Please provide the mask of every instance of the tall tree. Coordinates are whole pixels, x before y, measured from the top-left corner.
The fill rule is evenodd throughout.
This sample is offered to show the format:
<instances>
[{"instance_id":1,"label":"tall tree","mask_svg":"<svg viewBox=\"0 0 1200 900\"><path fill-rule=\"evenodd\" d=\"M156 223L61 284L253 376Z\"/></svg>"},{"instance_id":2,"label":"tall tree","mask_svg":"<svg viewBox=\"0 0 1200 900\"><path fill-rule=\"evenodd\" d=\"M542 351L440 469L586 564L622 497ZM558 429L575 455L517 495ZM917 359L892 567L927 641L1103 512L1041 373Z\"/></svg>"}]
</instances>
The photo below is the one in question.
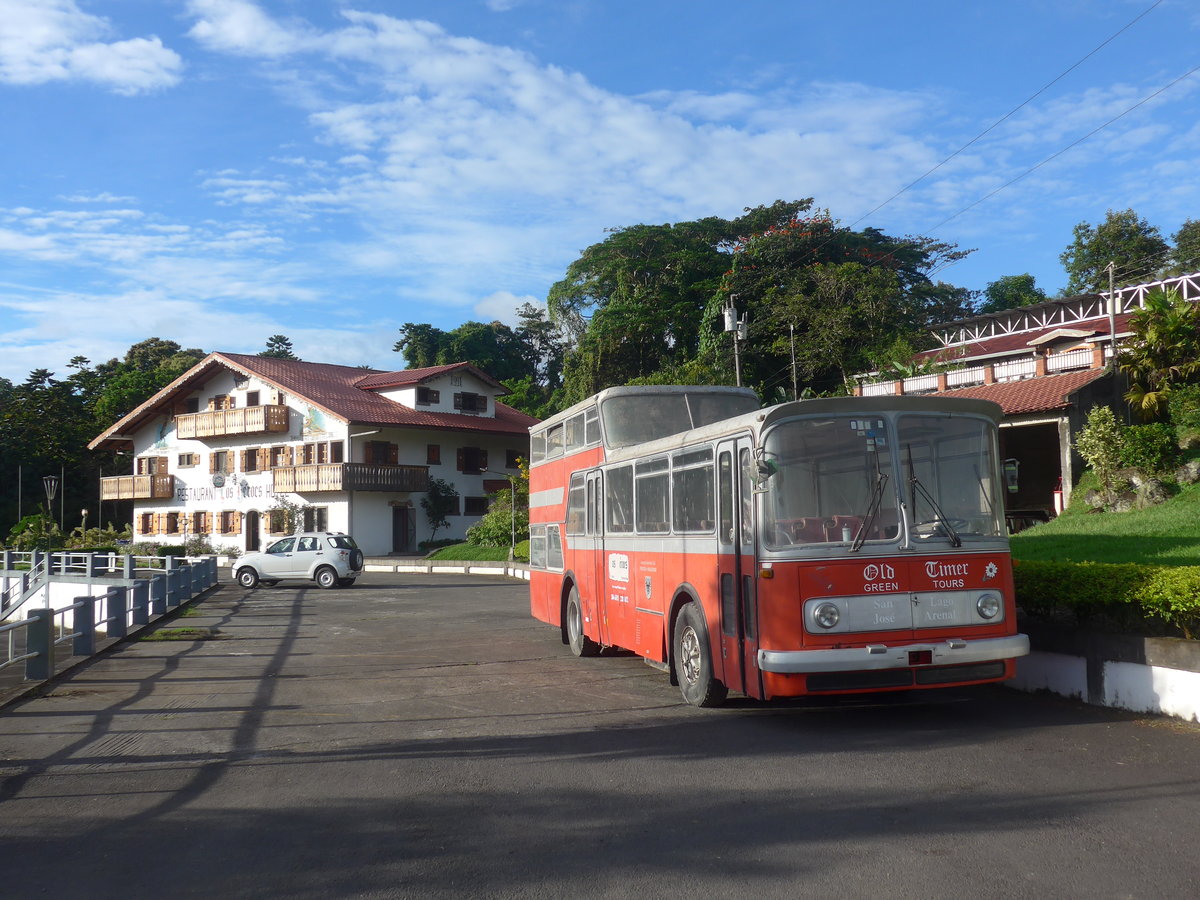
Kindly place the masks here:
<instances>
[{"instance_id":1,"label":"tall tree","mask_svg":"<svg viewBox=\"0 0 1200 900\"><path fill-rule=\"evenodd\" d=\"M300 359L294 352L292 342L287 336L280 334L270 336L267 340L265 349L258 354L259 357L292 360Z\"/></svg>"},{"instance_id":2,"label":"tall tree","mask_svg":"<svg viewBox=\"0 0 1200 900\"><path fill-rule=\"evenodd\" d=\"M1108 266L1112 262L1114 269L1114 284L1118 287L1150 280L1167 262L1169 248L1157 229L1130 209L1120 212L1108 211L1104 222L1094 227L1085 221L1075 225L1073 241L1059 257L1069 278L1064 290L1066 295L1105 291L1109 284Z\"/></svg>"},{"instance_id":3,"label":"tall tree","mask_svg":"<svg viewBox=\"0 0 1200 900\"><path fill-rule=\"evenodd\" d=\"M654 376L658 372L689 364L700 348L705 311L730 264L732 248L749 235L785 223L812 205L811 198L746 210L744 215L733 220L711 217L689 222L658 225L641 224L613 230L605 241L588 247L549 292L547 304L552 319L562 325L574 342L564 361L564 402L573 402L605 387Z\"/></svg>"},{"instance_id":4,"label":"tall tree","mask_svg":"<svg viewBox=\"0 0 1200 900\"><path fill-rule=\"evenodd\" d=\"M1192 273L1200 271L1200 221L1187 219L1171 237L1174 245L1170 255L1171 269L1174 274Z\"/></svg>"},{"instance_id":5,"label":"tall tree","mask_svg":"<svg viewBox=\"0 0 1200 900\"><path fill-rule=\"evenodd\" d=\"M896 238L872 228L857 232L839 226L826 212L791 219L748 238L735 248L733 263L709 306L707 322L716 325L720 306L730 301L749 320L749 339L746 343L745 380L770 397L778 386L790 384L792 330L795 335L797 376L816 392L841 389L850 373L871 368L871 359L892 344L899 334L918 344L929 325L962 317L970 311L970 292L933 279L939 270L971 252L925 237ZM728 340L714 328L709 337L710 346L728 348Z\"/></svg>"},{"instance_id":6,"label":"tall tree","mask_svg":"<svg viewBox=\"0 0 1200 900\"><path fill-rule=\"evenodd\" d=\"M1044 302L1048 299L1044 291L1036 286L1035 277L1028 273L1018 275L1003 276L987 285L983 292L983 296L975 309L976 314L986 314L1033 305Z\"/></svg>"}]
</instances>

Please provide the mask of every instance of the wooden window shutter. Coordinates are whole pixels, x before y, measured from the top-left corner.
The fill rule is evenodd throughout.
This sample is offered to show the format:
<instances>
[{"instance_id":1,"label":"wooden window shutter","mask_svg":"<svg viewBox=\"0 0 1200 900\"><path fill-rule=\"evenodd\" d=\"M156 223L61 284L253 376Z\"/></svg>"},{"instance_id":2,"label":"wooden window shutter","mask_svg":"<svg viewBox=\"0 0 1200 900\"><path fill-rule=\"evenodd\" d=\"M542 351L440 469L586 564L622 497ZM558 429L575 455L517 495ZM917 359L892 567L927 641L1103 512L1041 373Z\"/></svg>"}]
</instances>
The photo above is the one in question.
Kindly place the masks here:
<instances>
[{"instance_id":1,"label":"wooden window shutter","mask_svg":"<svg viewBox=\"0 0 1200 900\"><path fill-rule=\"evenodd\" d=\"M295 458L295 447L290 445L287 449L287 455L288 467L296 465Z\"/></svg>"},{"instance_id":2,"label":"wooden window shutter","mask_svg":"<svg viewBox=\"0 0 1200 900\"><path fill-rule=\"evenodd\" d=\"M260 471L264 471L270 468L270 449L265 447L257 448L257 467Z\"/></svg>"},{"instance_id":3,"label":"wooden window shutter","mask_svg":"<svg viewBox=\"0 0 1200 900\"><path fill-rule=\"evenodd\" d=\"M388 450L387 462L391 465L398 465L398 445L393 443L387 444Z\"/></svg>"},{"instance_id":4,"label":"wooden window shutter","mask_svg":"<svg viewBox=\"0 0 1200 900\"><path fill-rule=\"evenodd\" d=\"M232 515L232 533L236 535L241 534L242 528L242 515L240 512L234 511Z\"/></svg>"},{"instance_id":5,"label":"wooden window shutter","mask_svg":"<svg viewBox=\"0 0 1200 900\"><path fill-rule=\"evenodd\" d=\"M159 456L156 461L156 474L166 474L168 470L168 456Z\"/></svg>"},{"instance_id":6,"label":"wooden window shutter","mask_svg":"<svg viewBox=\"0 0 1200 900\"><path fill-rule=\"evenodd\" d=\"M210 463L209 468L209 474L215 474L217 470L217 455L216 451L212 451L209 456Z\"/></svg>"},{"instance_id":7,"label":"wooden window shutter","mask_svg":"<svg viewBox=\"0 0 1200 900\"><path fill-rule=\"evenodd\" d=\"M458 472L463 472L465 464L465 448L457 448L457 457L456 464Z\"/></svg>"}]
</instances>

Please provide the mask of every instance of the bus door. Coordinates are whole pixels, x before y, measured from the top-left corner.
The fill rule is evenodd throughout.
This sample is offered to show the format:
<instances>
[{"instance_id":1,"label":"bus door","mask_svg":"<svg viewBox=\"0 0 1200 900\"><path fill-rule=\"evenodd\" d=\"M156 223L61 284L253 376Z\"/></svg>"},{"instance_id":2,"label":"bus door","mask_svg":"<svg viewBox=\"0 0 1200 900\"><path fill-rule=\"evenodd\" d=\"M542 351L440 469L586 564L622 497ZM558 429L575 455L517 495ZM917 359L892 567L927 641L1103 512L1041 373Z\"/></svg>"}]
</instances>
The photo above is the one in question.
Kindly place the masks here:
<instances>
[{"instance_id":1,"label":"bus door","mask_svg":"<svg viewBox=\"0 0 1200 900\"><path fill-rule=\"evenodd\" d=\"M717 450L718 594L720 609L720 655L724 682L729 689L755 696L759 694L757 670L754 662L757 650L757 617L754 574L753 498L748 465L751 460L751 441L747 436L719 442Z\"/></svg>"},{"instance_id":2,"label":"bus door","mask_svg":"<svg viewBox=\"0 0 1200 900\"><path fill-rule=\"evenodd\" d=\"M598 470L586 474L586 522L587 544L592 550L589 576L592 587L590 592L596 599L594 607L599 627L599 642L604 645L612 645L608 616L610 612L609 608L607 568L603 537L604 522L603 511L603 473Z\"/></svg>"}]
</instances>

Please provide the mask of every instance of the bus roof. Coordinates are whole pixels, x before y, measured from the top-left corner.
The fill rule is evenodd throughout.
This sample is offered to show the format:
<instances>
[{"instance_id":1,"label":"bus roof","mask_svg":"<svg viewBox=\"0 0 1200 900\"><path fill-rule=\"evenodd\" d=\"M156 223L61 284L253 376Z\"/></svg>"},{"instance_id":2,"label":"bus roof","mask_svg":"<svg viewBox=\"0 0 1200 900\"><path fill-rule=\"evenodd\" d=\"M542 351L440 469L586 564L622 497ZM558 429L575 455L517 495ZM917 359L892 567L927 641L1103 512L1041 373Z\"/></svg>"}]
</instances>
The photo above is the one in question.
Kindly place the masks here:
<instances>
[{"instance_id":1,"label":"bus roof","mask_svg":"<svg viewBox=\"0 0 1200 900\"><path fill-rule=\"evenodd\" d=\"M601 402L612 397L629 396L706 395L725 395L742 396L757 402L759 398L756 392L749 388L720 385L628 385L607 388L530 427L531 432L544 430L553 425L564 421L586 409L597 405Z\"/></svg>"}]
</instances>

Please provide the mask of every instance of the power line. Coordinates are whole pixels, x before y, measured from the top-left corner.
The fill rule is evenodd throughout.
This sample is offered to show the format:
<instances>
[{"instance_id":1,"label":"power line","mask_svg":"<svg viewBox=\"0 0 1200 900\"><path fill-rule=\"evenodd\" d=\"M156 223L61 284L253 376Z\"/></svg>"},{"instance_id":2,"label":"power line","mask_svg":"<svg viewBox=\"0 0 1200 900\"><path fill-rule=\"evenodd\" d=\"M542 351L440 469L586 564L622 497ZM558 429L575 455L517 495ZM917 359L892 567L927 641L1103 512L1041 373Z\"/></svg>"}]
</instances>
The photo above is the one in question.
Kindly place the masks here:
<instances>
[{"instance_id":1,"label":"power line","mask_svg":"<svg viewBox=\"0 0 1200 900\"><path fill-rule=\"evenodd\" d=\"M1127 30L1164 1L1157 0L1153 4L1138 15L1076 62L1038 90L940 162L877 206L859 218L849 226L851 229L864 220L880 210L948 163L1006 121L1087 60Z\"/></svg>"},{"instance_id":2,"label":"power line","mask_svg":"<svg viewBox=\"0 0 1200 900\"><path fill-rule=\"evenodd\" d=\"M1041 161L947 218L931 228L927 233L932 233L961 215L969 211L1080 144L1185 79L1200 69L1199 64L1161 88L1152 93L1086 134Z\"/></svg>"}]
</instances>

